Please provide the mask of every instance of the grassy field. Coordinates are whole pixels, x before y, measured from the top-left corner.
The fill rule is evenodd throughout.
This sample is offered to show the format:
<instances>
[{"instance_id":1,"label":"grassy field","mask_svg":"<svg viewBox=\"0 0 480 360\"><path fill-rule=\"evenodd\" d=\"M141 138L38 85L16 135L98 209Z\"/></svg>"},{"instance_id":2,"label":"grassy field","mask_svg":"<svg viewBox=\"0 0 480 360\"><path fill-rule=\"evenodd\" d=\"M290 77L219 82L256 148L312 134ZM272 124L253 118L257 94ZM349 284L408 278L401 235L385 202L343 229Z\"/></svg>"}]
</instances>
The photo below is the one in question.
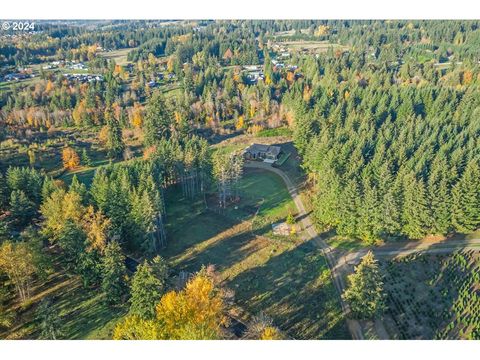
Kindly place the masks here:
<instances>
[{"instance_id":1,"label":"grassy field","mask_svg":"<svg viewBox=\"0 0 480 360\"><path fill-rule=\"evenodd\" d=\"M99 55L109 60L114 60L117 65L125 65L130 62L127 60L127 56L130 51L134 50L134 48L126 48L122 49L119 49L111 51L106 52L100 52Z\"/></svg>"},{"instance_id":2,"label":"grassy field","mask_svg":"<svg viewBox=\"0 0 480 360\"><path fill-rule=\"evenodd\" d=\"M36 339L40 336L39 323L37 316L37 308L43 298L49 297L54 300L52 305L60 320L61 339L110 339L113 328L118 319L126 313L127 307L114 308L108 307L103 300L104 295L98 290L83 288L79 276L67 276L62 270L57 258L57 263L53 264L51 272L46 280L39 280L32 286L32 298L22 305L13 301L10 307L18 309L13 326L5 332L0 334L0 339Z\"/></svg>"},{"instance_id":3,"label":"grassy field","mask_svg":"<svg viewBox=\"0 0 480 360\"><path fill-rule=\"evenodd\" d=\"M167 228L169 243L163 254L176 270L197 271L203 265L214 264L223 284L234 291L236 304L242 311L251 316L263 312L273 318L274 322L292 338L308 339L327 338L348 338L348 333L326 263L319 250L309 242L303 242L297 237L271 237L271 222L282 220L291 212L295 212L293 203L281 179L274 174L258 171L247 171L240 184L240 202L229 207L226 211L218 212L211 208L206 210L203 201L189 202L173 191L167 195L169 202L167 209L168 217ZM251 221L257 212L254 223Z\"/></svg>"},{"instance_id":4,"label":"grassy field","mask_svg":"<svg viewBox=\"0 0 480 360\"><path fill-rule=\"evenodd\" d=\"M295 52L306 52L315 54L327 52L329 49L338 50L336 49L342 50L346 50L348 47L338 44L331 43L327 41L315 41L299 40L297 41L290 41L280 42L276 44L283 47L284 47L288 50Z\"/></svg>"}]
</instances>

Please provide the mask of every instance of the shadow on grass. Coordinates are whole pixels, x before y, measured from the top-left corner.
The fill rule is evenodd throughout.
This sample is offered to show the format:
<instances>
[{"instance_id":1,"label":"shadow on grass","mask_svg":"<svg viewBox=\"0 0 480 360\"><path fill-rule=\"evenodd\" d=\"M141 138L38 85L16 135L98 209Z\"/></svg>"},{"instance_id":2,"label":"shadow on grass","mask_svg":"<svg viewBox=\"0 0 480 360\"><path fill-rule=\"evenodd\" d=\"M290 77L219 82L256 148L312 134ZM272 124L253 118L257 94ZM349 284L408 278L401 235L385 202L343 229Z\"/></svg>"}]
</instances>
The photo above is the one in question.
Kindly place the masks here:
<instances>
[{"instance_id":1,"label":"shadow on grass","mask_svg":"<svg viewBox=\"0 0 480 360\"><path fill-rule=\"evenodd\" d=\"M272 317L276 325L288 333L291 337L301 339L348 339L349 335L338 298L325 260L321 253L311 241L309 241L276 255L272 254L270 258L264 265L250 269L241 273L226 284L236 291L236 301L251 313L256 314L263 312Z\"/></svg>"},{"instance_id":2,"label":"shadow on grass","mask_svg":"<svg viewBox=\"0 0 480 360\"><path fill-rule=\"evenodd\" d=\"M104 303L104 295L98 290L86 289L79 285L76 288L68 290L71 292L70 296L65 296L59 301L55 303L55 307L60 314L62 321L62 331L65 338L72 339L84 339L92 336L92 333L97 332L103 333L100 331L105 325L124 315L128 306L111 308ZM107 338L110 338L111 334L107 333L102 335ZM92 337L98 338L96 335Z\"/></svg>"}]
</instances>

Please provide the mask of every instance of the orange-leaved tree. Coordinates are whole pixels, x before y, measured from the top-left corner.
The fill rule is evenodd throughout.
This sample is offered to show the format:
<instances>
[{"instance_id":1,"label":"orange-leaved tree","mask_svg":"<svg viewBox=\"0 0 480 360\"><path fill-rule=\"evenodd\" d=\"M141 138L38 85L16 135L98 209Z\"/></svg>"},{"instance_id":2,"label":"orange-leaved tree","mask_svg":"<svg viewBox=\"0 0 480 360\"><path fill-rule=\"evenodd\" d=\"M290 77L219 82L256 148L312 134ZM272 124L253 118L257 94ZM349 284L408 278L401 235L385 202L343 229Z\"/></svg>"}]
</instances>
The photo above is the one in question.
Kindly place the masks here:
<instances>
[{"instance_id":1,"label":"orange-leaved tree","mask_svg":"<svg viewBox=\"0 0 480 360\"><path fill-rule=\"evenodd\" d=\"M80 164L80 159L77 153L73 148L69 147L63 149L62 154L63 167L68 170L73 169L79 166Z\"/></svg>"}]
</instances>

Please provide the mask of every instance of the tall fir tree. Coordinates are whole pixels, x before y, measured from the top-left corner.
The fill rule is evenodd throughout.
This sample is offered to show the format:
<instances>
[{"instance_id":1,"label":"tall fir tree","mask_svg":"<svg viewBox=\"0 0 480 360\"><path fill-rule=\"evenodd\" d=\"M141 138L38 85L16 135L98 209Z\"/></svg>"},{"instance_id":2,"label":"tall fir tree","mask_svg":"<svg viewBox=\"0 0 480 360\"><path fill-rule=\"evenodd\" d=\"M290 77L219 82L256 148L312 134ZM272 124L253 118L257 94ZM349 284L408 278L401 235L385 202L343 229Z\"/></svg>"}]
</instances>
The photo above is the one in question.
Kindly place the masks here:
<instances>
[{"instance_id":1,"label":"tall fir tree","mask_svg":"<svg viewBox=\"0 0 480 360\"><path fill-rule=\"evenodd\" d=\"M356 180L350 178L347 182L344 188L338 203L339 210L339 223L337 229L340 234L350 236L357 236L358 215L360 198L360 192L359 187Z\"/></svg>"},{"instance_id":2,"label":"tall fir tree","mask_svg":"<svg viewBox=\"0 0 480 360\"><path fill-rule=\"evenodd\" d=\"M358 229L358 234L360 238L363 241L368 244L372 244L379 239L381 231L381 208L377 190L371 183L368 177L364 176L362 181L363 195L359 208Z\"/></svg>"},{"instance_id":3,"label":"tall fir tree","mask_svg":"<svg viewBox=\"0 0 480 360\"><path fill-rule=\"evenodd\" d=\"M122 134L122 130L119 123L117 119L115 119L113 115L109 109L106 113L107 133L106 146L109 157L114 158L119 158L122 154L125 148L125 145L123 141Z\"/></svg>"},{"instance_id":4,"label":"tall fir tree","mask_svg":"<svg viewBox=\"0 0 480 360\"><path fill-rule=\"evenodd\" d=\"M156 144L161 138L170 138L171 132L172 120L164 98L160 91L155 91L149 100L146 106L146 112L143 125L144 139L144 144L148 147Z\"/></svg>"},{"instance_id":5,"label":"tall fir tree","mask_svg":"<svg viewBox=\"0 0 480 360\"><path fill-rule=\"evenodd\" d=\"M452 201L453 205L452 212L452 224L457 231L464 233L476 230L480 225L480 172L478 163L474 161L470 161L467 165L461 177L452 190Z\"/></svg>"},{"instance_id":6,"label":"tall fir tree","mask_svg":"<svg viewBox=\"0 0 480 360\"><path fill-rule=\"evenodd\" d=\"M411 239L419 239L427 234L429 221L428 209L423 181L415 179L414 175L407 175L404 179L402 213L402 233Z\"/></svg>"},{"instance_id":7,"label":"tall fir tree","mask_svg":"<svg viewBox=\"0 0 480 360\"><path fill-rule=\"evenodd\" d=\"M155 319L155 307L158 302L165 291L165 279L158 279L151 266L146 260L143 264L139 265L132 279L130 287L130 313L138 316L144 319Z\"/></svg>"},{"instance_id":8,"label":"tall fir tree","mask_svg":"<svg viewBox=\"0 0 480 360\"><path fill-rule=\"evenodd\" d=\"M348 276L348 286L342 296L344 300L348 303L352 312L356 317L364 319L372 319L383 314L386 308L385 301L385 294L383 285L383 278L379 268L378 263L370 250L361 260L360 264L355 267L354 273Z\"/></svg>"},{"instance_id":9,"label":"tall fir tree","mask_svg":"<svg viewBox=\"0 0 480 360\"><path fill-rule=\"evenodd\" d=\"M110 305L119 305L123 297L127 293L126 276L125 257L119 244L117 241L112 241L105 247L105 251L102 260L102 290L104 291L106 303Z\"/></svg>"},{"instance_id":10,"label":"tall fir tree","mask_svg":"<svg viewBox=\"0 0 480 360\"><path fill-rule=\"evenodd\" d=\"M9 207L12 219L16 224L21 226L27 224L35 214L34 204L30 201L22 190L15 190L11 192L10 201L10 207Z\"/></svg>"},{"instance_id":11,"label":"tall fir tree","mask_svg":"<svg viewBox=\"0 0 480 360\"><path fill-rule=\"evenodd\" d=\"M0 174L0 211L6 209L8 205L9 196L8 195L8 188L6 180L3 174L1 172Z\"/></svg>"}]
</instances>

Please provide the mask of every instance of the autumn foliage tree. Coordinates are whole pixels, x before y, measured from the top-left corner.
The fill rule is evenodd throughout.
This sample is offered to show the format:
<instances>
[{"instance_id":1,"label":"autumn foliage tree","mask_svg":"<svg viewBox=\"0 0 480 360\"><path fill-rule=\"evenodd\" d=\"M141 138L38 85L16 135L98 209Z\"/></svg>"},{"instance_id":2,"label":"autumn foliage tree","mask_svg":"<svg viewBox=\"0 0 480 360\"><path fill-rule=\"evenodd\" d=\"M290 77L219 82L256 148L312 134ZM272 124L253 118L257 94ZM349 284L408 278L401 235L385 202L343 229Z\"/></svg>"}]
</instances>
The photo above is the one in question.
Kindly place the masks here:
<instances>
[{"instance_id":1,"label":"autumn foliage tree","mask_svg":"<svg viewBox=\"0 0 480 360\"><path fill-rule=\"evenodd\" d=\"M62 157L63 165L64 169L69 170L74 169L80 165L80 159L77 153L73 148L69 147L66 148L62 150Z\"/></svg>"},{"instance_id":2,"label":"autumn foliage tree","mask_svg":"<svg viewBox=\"0 0 480 360\"><path fill-rule=\"evenodd\" d=\"M214 282L206 273L202 271L189 281L184 289L180 291L171 291L164 295L156 306L156 320L146 320L137 315L129 315L118 324L114 331L114 339L179 339L187 340L204 339L221 339L221 326L227 322L224 314L225 306L221 291L215 287Z\"/></svg>"},{"instance_id":3,"label":"autumn foliage tree","mask_svg":"<svg viewBox=\"0 0 480 360\"><path fill-rule=\"evenodd\" d=\"M30 289L33 278L37 271L36 258L34 253L27 243L22 242L18 243L7 241L2 244L0 248L0 270L6 274L14 286L21 301L27 300L30 296Z\"/></svg>"}]
</instances>

